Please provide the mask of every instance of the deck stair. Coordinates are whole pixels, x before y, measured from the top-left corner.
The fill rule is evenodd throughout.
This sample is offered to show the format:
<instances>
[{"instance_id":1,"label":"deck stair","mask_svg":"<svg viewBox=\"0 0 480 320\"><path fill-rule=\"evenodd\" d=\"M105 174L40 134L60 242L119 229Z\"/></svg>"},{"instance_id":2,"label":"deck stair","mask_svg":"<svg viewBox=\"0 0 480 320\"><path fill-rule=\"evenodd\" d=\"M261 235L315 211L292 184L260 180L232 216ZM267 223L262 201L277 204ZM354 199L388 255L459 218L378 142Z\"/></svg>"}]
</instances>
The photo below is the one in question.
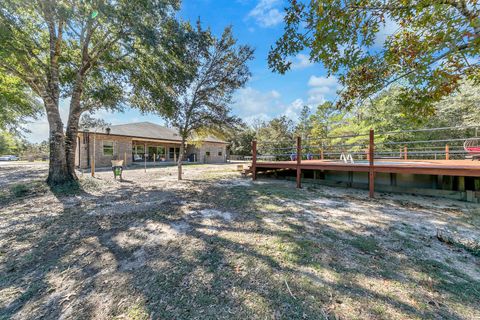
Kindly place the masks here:
<instances>
[{"instance_id":1,"label":"deck stair","mask_svg":"<svg viewBox=\"0 0 480 320\"><path fill-rule=\"evenodd\" d=\"M241 175L245 177L253 173L251 166L246 167L248 168L243 169L243 171L241 171Z\"/></svg>"}]
</instances>

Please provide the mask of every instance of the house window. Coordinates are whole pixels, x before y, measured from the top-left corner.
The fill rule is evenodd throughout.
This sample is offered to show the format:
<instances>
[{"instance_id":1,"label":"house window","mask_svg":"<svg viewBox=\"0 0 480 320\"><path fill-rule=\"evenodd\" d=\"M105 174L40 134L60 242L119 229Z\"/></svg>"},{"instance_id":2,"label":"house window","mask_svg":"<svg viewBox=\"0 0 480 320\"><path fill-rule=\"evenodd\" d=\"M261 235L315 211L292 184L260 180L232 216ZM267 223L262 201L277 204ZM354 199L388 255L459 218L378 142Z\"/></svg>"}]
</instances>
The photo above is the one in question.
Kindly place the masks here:
<instances>
[{"instance_id":1,"label":"house window","mask_svg":"<svg viewBox=\"0 0 480 320\"><path fill-rule=\"evenodd\" d=\"M222 156L222 149L219 149L218 152L218 156Z\"/></svg>"},{"instance_id":2,"label":"house window","mask_svg":"<svg viewBox=\"0 0 480 320\"><path fill-rule=\"evenodd\" d=\"M114 150L114 145L113 141L103 141L103 155L106 156L113 156Z\"/></svg>"},{"instance_id":3,"label":"house window","mask_svg":"<svg viewBox=\"0 0 480 320\"><path fill-rule=\"evenodd\" d=\"M143 157L143 156L145 152L144 145L135 145L135 154L140 155Z\"/></svg>"},{"instance_id":4,"label":"house window","mask_svg":"<svg viewBox=\"0 0 480 320\"><path fill-rule=\"evenodd\" d=\"M210 156L210 151L206 151L205 155L206 153L206 156Z\"/></svg>"}]
</instances>

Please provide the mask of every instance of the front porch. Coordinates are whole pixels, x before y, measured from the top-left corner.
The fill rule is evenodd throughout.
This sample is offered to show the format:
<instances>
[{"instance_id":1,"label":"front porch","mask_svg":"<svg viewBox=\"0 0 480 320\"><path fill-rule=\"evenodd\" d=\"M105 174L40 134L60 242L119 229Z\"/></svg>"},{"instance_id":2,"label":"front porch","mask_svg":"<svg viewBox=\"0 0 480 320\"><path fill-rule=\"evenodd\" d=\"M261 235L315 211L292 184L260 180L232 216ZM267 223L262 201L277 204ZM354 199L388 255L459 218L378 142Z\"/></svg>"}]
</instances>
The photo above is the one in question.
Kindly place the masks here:
<instances>
[{"instance_id":1,"label":"front porch","mask_svg":"<svg viewBox=\"0 0 480 320\"><path fill-rule=\"evenodd\" d=\"M180 154L180 143L170 142L147 141L141 140L132 140L132 163L139 162L155 163L158 162L176 162ZM198 157L195 153L187 152L191 149L187 145L187 150L183 160L191 162L195 162L198 161Z\"/></svg>"}]
</instances>

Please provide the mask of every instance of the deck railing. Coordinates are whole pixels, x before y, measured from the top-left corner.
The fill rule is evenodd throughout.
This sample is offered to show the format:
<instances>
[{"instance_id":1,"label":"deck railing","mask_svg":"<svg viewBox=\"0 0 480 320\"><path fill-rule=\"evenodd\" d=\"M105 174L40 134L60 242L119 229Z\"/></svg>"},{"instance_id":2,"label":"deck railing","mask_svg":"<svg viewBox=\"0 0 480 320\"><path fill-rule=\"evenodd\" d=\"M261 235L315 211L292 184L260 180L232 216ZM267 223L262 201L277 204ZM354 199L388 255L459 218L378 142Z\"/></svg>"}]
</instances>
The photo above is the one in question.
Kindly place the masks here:
<instances>
[{"instance_id":1,"label":"deck railing","mask_svg":"<svg viewBox=\"0 0 480 320\"><path fill-rule=\"evenodd\" d=\"M428 159L435 160L443 160L464 159L468 154L462 146L467 139L478 137L480 125L463 127L426 128L413 130L382 132L377 133L371 128L368 133L337 135L317 138L314 137L266 141L252 141L252 167L254 180L256 177L256 163L264 161L269 162L290 161L291 165L296 167L297 187L301 188L301 169L302 161L317 160L341 162L341 156L353 159L353 163L363 162L369 166L369 184L370 196L374 197L374 172L376 161L392 161L424 160Z\"/></svg>"}]
</instances>

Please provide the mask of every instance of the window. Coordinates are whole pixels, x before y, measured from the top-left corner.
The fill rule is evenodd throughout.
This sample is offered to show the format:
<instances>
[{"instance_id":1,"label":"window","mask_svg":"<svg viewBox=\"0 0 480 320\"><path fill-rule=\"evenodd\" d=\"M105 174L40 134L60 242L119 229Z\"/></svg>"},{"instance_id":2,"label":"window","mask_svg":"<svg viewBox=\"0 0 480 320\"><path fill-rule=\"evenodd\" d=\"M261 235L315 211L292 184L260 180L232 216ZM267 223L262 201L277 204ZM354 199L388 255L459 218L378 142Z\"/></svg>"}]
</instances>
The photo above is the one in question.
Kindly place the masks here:
<instances>
[{"instance_id":1,"label":"window","mask_svg":"<svg viewBox=\"0 0 480 320\"><path fill-rule=\"evenodd\" d=\"M143 156L145 152L144 145L135 145L135 154L141 155Z\"/></svg>"},{"instance_id":2,"label":"window","mask_svg":"<svg viewBox=\"0 0 480 320\"><path fill-rule=\"evenodd\" d=\"M218 152L218 156L222 156L222 149L219 149Z\"/></svg>"},{"instance_id":3,"label":"window","mask_svg":"<svg viewBox=\"0 0 480 320\"><path fill-rule=\"evenodd\" d=\"M103 141L103 155L106 156L113 156L114 150L114 145L113 141Z\"/></svg>"},{"instance_id":4,"label":"window","mask_svg":"<svg viewBox=\"0 0 480 320\"><path fill-rule=\"evenodd\" d=\"M205 155L206 153L206 156L210 156L210 151L206 151Z\"/></svg>"}]
</instances>

